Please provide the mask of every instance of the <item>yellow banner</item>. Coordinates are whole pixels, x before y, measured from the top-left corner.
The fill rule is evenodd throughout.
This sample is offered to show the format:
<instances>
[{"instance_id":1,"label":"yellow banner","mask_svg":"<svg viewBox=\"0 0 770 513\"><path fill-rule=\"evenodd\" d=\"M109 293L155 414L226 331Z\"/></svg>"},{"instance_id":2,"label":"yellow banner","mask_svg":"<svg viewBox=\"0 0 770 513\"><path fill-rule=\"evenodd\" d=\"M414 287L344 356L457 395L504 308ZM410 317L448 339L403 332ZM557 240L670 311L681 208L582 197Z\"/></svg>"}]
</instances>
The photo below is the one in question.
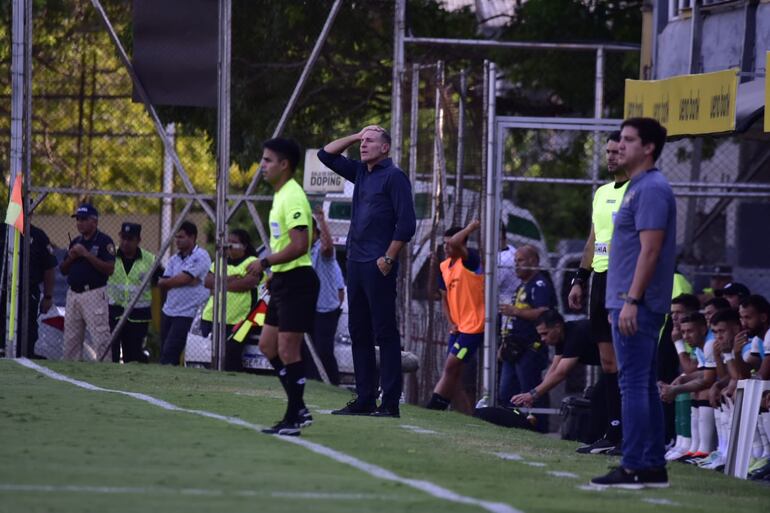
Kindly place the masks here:
<instances>
[{"instance_id":1,"label":"yellow banner","mask_svg":"<svg viewBox=\"0 0 770 513\"><path fill-rule=\"evenodd\" d=\"M667 128L668 135L702 134L729 132L735 130L736 102L738 80L737 69L732 69L718 72L692 75L685 75L654 81L626 80L624 117L651 117L656 119Z\"/></svg>"},{"instance_id":2,"label":"yellow banner","mask_svg":"<svg viewBox=\"0 0 770 513\"><path fill-rule=\"evenodd\" d=\"M770 111L767 106L770 105L770 81L766 74L765 81L766 86L765 89L765 103L764 126L764 132L770 132ZM766 73L769 68L770 70L770 50L766 54Z\"/></svg>"}]
</instances>

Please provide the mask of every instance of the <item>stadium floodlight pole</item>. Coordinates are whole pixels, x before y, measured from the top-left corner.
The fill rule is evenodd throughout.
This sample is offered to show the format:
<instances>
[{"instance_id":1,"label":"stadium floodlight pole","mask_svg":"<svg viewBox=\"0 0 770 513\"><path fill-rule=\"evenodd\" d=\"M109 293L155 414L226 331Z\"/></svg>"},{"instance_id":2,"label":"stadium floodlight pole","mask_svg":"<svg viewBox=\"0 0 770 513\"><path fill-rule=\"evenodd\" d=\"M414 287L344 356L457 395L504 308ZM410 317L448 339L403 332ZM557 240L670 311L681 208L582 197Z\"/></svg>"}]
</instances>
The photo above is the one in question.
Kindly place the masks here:
<instances>
[{"instance_id":1,"label":"stadium floodlight pole","mask_svg":"<svg viewBox=\"0 0 770 513\"><path fill-rule=\"evenodd\" d=\"M13 0L12 9L12 25L11 72L12 86L10 159L9 194L16 178L17 173L21 172L23 161L23 119L24 97L24 71L25 67L24 36L25 0ZM6 326L5 349L6 357L14 358L16 354L18 323L11 319L12 301L18 295L11 292L11 276L19 270L14 268L13 256L18 240L15 236L15 227L6 225L6 238L5 271L4 275L6 279Z\"/></svg>"},{"instance_id":2,"label":"stadium floodlight pole","mask_svg":"<svg viewBox=\"0 0 770 513\"><path fill-rule=\"evenodd\" d=\"M331 8L324 25L317 39L309 57L297 82L290 98L272 135L273 138L279 137L282 133L305 85L309 76L313 69L327 38L336 17L342 5L342 0L336 0ZM261 168L258 168L251 180L244 194L247 196L252 195L262 177ZM244 200L238 200L229 211L227 215L228 220L233 216Z\"/></svg>"},{"instance_id":3,"label":"stadium floodlight pole","mask_svg":"<svg viewBox=\"0 0 770 513\"><path fill-rule=\"evenodd\" d=\"M129 314L133 309L143 292L150 283L156 271L162 262L161 255L167 251L185 219L194 204L194 200L189 200L177 219L168 238L164 239L155 260L143 279L134 295L129 302L111 334L110 342L98 360L102 361L110 353L113 345L117 340L119 334L127 322Z\"/></svg>"},{"instance_id":4,"label":"stadium floodlight pole","mask_svg":"<svg viewBox=\"0 0 770 513\"><path fill-rule=\"evenodd\" d=\"M228 243L227 226L227 197L229 185L230 143L230 104L231 30L232 0L219 0L219 32L218 101L217 160L216 213L216 240L214 270L212 345L212 367L223 371L226 338L227 278L227 269L226 248Z\"/></svg>"},{"instance_id":5,"label":"stadium floodlight pole","mask_svg":"<svg viewBox=\"0 0 770 513\"><path fill-rule=\"evenodd\" d=\"M500 199L500 171L495 154L498 131L496 124L496 79L497 69L495 63L489 61L486 78L486 127L487 139L486 143L487 167L485 219L486 223L485 230L486 234L485 257L485 305L484 364L483 395L488 398L488 405L493 406L497 403L496 379L497 369L497 317L498 305L497 256L499 251ZM498 132L505 132L500 128Z\"/></svg>"},{"instance_id":6,"label":"stadium floodlight pole","mask_svg":"<svg viewBox=\"0 0 770 513\"><path fill-rule=\"evenodd\" d=\"M187 191L192 194L196 192L187 172L180 159L172 141L168 138L155 108L151 102L149 96L139 78L113 26L99 0L90 0L110 38L118 51L118 56L128 73L137 92L153 122L154 127L163 144L165 149L173 160L176 169ZM216 219L215 213L211 206L204 201L198 200L202 208L212 220Z\"/></svg>"},{"instance_id":7,"label":"stadium floodlight pole","mask_svg":"<svg viewBox=\"0 0 770 513\"><path fill-rule=\"evenodd\" d=\"M395 5L394 30L394 53L392 71L391 130L392 141L391 152L391 157L396 166L400 166L401 155L402 151L402 109L403 81L405 73L405 50L404 46L405 26L406 0L396 0Z\"/></svg>"}]
</instances>

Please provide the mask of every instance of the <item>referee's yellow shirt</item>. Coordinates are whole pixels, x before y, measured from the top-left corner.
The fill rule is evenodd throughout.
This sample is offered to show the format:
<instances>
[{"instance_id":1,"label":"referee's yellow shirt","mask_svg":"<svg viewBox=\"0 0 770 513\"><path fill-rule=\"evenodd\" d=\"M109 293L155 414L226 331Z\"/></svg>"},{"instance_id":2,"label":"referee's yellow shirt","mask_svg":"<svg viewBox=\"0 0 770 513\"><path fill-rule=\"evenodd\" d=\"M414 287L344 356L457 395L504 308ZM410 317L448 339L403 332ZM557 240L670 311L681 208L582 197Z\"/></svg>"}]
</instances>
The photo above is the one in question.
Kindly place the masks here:
<instances>
[{"instance_id":1,"label":"referee's yellow shirt","mask_svg":"<svg viewBox=\"0 0 770 513\"><path fill-rule=\"evenodd\" d=\"M272 265L270 269L274 272L284 272L306 266L312 266L310 251L312 243L312 222L311 209L304 190L294 179L289 179L274 195L272 206L269 214L270 236L270 244L272 252L276 253L287 247L290 243L289 231L299 226L306 226L308 231L308 246L307 251L297 258L289 262Z\"/></svg>"},{"instance_id":2,"label":"referee's yellow shirt","mask_svg":"<svg viewBox=\"0 0 770 513\"><path fill-rule=\"evenodd\" d=\"M595 236L595 245L592 266L594 272L605 272L608 268L610 244L613 233L615 216L620 207L629 182L627 180L621 187L615 188L616 183L612 182L599 187L594 195L592 215L592 220Z\"/></svg>"}]
</instances>

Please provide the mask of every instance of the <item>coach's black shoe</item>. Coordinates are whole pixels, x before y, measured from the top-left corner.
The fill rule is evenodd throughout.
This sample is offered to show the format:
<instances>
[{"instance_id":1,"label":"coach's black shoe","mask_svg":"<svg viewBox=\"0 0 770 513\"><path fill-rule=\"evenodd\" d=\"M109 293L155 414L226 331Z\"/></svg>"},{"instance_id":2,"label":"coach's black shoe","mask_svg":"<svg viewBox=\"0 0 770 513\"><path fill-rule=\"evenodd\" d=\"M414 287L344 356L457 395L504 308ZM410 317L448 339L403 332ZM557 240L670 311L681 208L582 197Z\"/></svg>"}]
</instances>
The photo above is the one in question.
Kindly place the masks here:
<instances>
[{"instance_id":1,"label":"coach's black shoe","mask_svg":"<svg viewBox=\"0 0 770 513\"><path fill-rule=\"evenodd\" d=\"M394 407L380 406L375 411L371 413L371 416L376 417L383 417L400 418L400 414L398 406Z\"/></svg>"},{"instance_id":2,"label":"coach's black shoe","mask_svg":"<svg viewBox=\"0 0 770 513\"><path fill-rule=\"evenodd\" d=\"M638 471L645 488L669 488L669 483L667 471L665 467L658 468L652 468Z\"/></svg>"},{"instance_id":3,"label":"coach's black shoe","mask_svg":"<svg viewBox=\"0 0 770 513\"><path fill-rule=\"evenodd\" d=\"M313 418L310 412L307 408L303 408L298 411L299 424L301 428L303 428L311 426L313 422Z\"/></svg>"},{"instance_id":4,"label":"coach's black shoe","mask_svg":"<svg viewBox=\"0 0 770 513\"><path fill-rule=\"evenodd\" d=\"M637 490L645 488L640 472L625 470L622 466L618 466L605 475L591 479L590 484L599 488L617 488Z\"/></svg>"},{"instance_id":5,"label":"coach's black shoe","mask_svg":"<svg viewBox=\"0 0 770 513\"><path fill-rule=\"evenodd\" d=\"M376 409L374 404L370 405L365 405L358 402L357 398L355 398L350 401L342 408L331 412L332 415L342 415L365 416L372 414Z\"/></svg>"},{"instance_id":6,"label":"coach's black shoe","mask_svg":"<svg viewBox=\"0 0 770 513\"><path fill-rule=\"evenodd\" d=\"M300 436L300 424L296 422L289 422L285 420L282 420L270 428L263 429L262 433L273 435L288 436Z\"/></svg>"}]
</instances>

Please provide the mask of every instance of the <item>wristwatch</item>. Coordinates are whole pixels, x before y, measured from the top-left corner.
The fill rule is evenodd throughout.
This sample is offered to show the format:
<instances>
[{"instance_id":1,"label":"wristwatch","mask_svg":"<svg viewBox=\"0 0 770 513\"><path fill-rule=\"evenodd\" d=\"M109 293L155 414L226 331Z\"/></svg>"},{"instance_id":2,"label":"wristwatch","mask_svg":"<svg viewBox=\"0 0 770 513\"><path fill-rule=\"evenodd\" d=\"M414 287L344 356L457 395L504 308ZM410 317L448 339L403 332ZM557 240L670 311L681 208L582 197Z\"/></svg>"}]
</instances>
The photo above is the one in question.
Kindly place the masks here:
<instances>
[{"instance_id":1,"label":"wristwatch","mask_svg":"<svg viewBox=\"0 0 770 513\"><path fill-rule=\"evenodd\" d=\"M534 388L529 391L529 394L532 396L533 400L536 400L538 396L538 394L536 388Z\"/></svg>"},{"instance_id":2,"label":"wristwatch","mask_svg":"<svg viewBox=\"0 0 770 513\"><path fill-rule=\"evenodd\" d=\"M628 295L625 295L624 300L626 304L636 305L640 305L641 301Z\"/></svg>"},{"instance_id":3,"label":"wristwatch","mask_svg":"<svg viewBox=\"0 0 770 513\"><path fill-rule=\"evenodd\" d=\"M386 264L390 266L392 266L394 262L394 259L387 255L384 255L383 258Z\"/></svg>"},{"instance_id":4,"label":"wristwatch","mask_svg":"<svg viewBox=\"0 0 770 513\"><path fill-rule=\"evenodd\" d=\"M260 260L260 264L263 269L264 270L269 269L271 265L267 257L265 257Z\"/></svg>"}]
</instances>

